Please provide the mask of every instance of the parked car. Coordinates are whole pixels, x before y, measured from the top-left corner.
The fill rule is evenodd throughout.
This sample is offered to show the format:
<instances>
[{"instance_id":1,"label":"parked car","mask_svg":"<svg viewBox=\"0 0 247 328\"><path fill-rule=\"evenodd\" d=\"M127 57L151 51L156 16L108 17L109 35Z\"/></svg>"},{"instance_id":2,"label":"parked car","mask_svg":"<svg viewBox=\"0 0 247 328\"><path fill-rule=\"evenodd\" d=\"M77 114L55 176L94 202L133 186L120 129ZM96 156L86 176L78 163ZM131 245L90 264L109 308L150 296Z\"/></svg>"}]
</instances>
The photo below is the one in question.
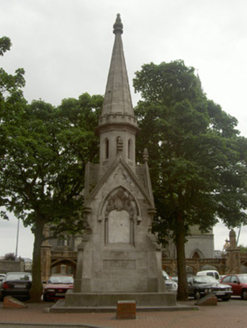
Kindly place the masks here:
<instances>
[{"instance_id":1,"label":"parked car","mask_svg":"<svg viewBox=\"0 0 247 328\"><path fill-rule=\"evenodd\" d=\"M227 284L231 286L232 287L233 295L240 296L242 297L240 298L247 300L247 274L230 274L225 276L224 276L221 281L222 284Z\"/></svg>"},{"instance_id":2,"label":"parked car","mask_svg":"<svg viewBox=\"0 0 247 328\"><path fill-rule=\"evenodd\" d=\"M195 299L199 299L209 294L213 294L218 298L227 301L229 300L232 294L232 289L230 285L226 285L222 284L217 280L214 278L210 276L204 275L206 276L197 276L189 277L187 281L188 283L188 292L190 297L194 297Z\"/></svg>"},{"instance_id":3,"label":"parked car","mask_svg":"<svg viewBox=\"0 0 247 328\"><path fill-rule=\"evenodd\" d=\"M1 284L6 275L1 273L0 274L0 287L1 285Z\"/></svg>"},{"instance_id":4,"label":"parked car","mask_svg":"<svg viewBox=\"0 0 247 328\"><path fill-rule=\"evenodd\" d=\"M31 273L25 272L8 272L3 280L1 284L0 293L2 301L6 296L11 296L20 300L28 300L30 297L29 293L32 283L32 277Z\"/></svg>"},{"instance_id":5,"label":"parked car","mask_svg":"<svg viewBox=\"0 0 247 328\"><path fill-rule=\"evenodd\" d=\"M178 276L170 276L170 280L171 279L178 284Z\"/></svg>"},{"instance_id":6,"label":"parked car","mask_svg":"<svg viewBox=\"0 0 247 328\"><path fill-rule=\"evenodd\" d=\"M214 270L204 270L197 272L196 276L197 275L201 276L204 275L213 277L217 280L220 280L220 276L218 271Z\"/></svg>"},{"instance_id":7,"label":"parked car","mask_svg":"<svg viewBox=\"0 0 247 328\"><path fill-rule=\"evenodd\" d=\"M47 284L45 285L43 295L43 301L53 301L64 298L66 293L69 289L73 289L74 280L72 276L70 275L61 275L55 274L57 275L52 275L49 279Z\"/></svg>"},{"instance_id":8,"label":"parked car","mask_svg":"<svg viewBox=\"0 0 247 328\"><path fill-rule=\"evenodd\" d=\"M162 273L163 277L165 281L166 290L168 291L172 291L177 292L177 290L178 286L176 282L170 278L168 274L163 270Z\"/></svg>"}]
</instances>

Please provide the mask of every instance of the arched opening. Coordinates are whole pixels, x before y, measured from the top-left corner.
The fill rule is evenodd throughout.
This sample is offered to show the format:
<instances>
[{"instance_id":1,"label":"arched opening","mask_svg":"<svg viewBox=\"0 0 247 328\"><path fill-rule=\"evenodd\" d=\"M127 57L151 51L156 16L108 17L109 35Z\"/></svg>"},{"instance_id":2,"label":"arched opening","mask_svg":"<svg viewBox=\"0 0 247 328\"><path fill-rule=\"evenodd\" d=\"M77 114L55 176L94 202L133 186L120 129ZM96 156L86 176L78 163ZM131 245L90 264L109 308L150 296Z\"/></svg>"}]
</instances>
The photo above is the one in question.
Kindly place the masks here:
<instances>
[{"instance_id":1,"label":"arched opening","mask_svg":"<svg viewBox=\"0 0 247 328\"><path fill-rule=\"evenodd\" d=\"M109 141L106 137L105 142L105 159L108 159L109 157Z\"/></svg>"},{"instance_id":2,"label":"arched opening","mask_svg":"<svg viewBox=\"0 0 247 328\"><path fill-rule=\"evenodd\" d=\"M195 260L198 259L204 258L203 253L198 249L194 249L191 254L190 258L195 259Z\"/></svg>"},{"instance_id":3,"label":"arched opening","mask_svg":"<svg viewBox=\"0 0 247 328\"><path fill-rule=\"evenodd\" d=\"M128 141L128 159L132 159L132 141L130 138Z\"/></svg>"},{"instance_id":4,"label":"arched opening","mask_svg":"<svg viewBox=\"0 0 247 328\"><path fill-rule=\"evenodd\" d=\"M138 208L136 202L134 198L128 191L121 187L114 190L107 198L106 203L107 203L104 214L105 218L105 244L125 244L134 245L134 226L137 220L138 214Z\"/></svg>"},{"instance_id":5,"label":"arched opening","mask_svg":"<svg viewBox=\"0 0 247 328\"><path fill-rule=\"evenodd\" d=\"M196 250L192 256L193 259L199 259L200 257L200 255Z\"/></svg>"},{"instance_id":6,"label":"arched opening","mask_svg":"<svg viewBox=\"0 0 247 328\"><path fill-rule=\"evenodd\" d=\"M62 260L58 260L51 263L51 274L69 274L75 276L76 268L76 264L75 262L70 260L71 259L64 259Z\"/></svg>"}]
</instances>

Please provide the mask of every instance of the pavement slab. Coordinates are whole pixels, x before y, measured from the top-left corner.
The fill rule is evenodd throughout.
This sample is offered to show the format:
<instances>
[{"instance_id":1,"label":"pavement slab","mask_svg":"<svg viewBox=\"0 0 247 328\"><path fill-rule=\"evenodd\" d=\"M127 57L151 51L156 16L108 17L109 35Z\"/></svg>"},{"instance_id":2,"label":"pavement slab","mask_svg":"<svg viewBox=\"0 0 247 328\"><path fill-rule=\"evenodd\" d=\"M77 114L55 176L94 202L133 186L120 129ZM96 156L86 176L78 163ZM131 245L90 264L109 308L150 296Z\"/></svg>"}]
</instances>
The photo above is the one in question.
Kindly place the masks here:
<instances>
[{"instance_id":1,"label":"pavement slab","mask_svg":"<svg viewBox=\"0 0 247 328\"><path fill-rule=\"evenodd\" d=\"M93 312L89 313L51 313L49 310L53 303L42 303L36 304L28 303L28 307L24 309L4 309L2 301L0 304L0 328L32 328L37 327L41 328L45 327L78 328L158 328L206 328L210 327L225 328L246 328L247 301L239 299L232 299L227 302L218 302L217 306L205 306L201 307L197 310L172 311L136 312L136 319L122 319L120 320L116 318L116 313L98 313ZM195 300L191 300L182 304L191 306L195 304Z\"/></svg>"}]
</instances>

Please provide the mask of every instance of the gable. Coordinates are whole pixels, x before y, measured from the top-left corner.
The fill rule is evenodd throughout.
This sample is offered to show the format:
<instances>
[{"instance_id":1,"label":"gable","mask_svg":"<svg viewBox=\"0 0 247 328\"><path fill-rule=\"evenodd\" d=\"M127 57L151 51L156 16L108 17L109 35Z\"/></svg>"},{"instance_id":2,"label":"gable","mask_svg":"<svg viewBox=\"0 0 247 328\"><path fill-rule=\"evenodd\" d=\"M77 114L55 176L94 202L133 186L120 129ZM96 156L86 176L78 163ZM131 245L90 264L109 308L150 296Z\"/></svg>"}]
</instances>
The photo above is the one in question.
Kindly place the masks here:
<instances>
[{"instance_id":1,"label":"gable","mask_svg":"<svg viewBox=\"0 0 247 328\"><path fill-rule=\"evenodd\" d=\"M121 157L118 157L112 164L102 177L101 177L97 183L91 191L91 193L89 189L88 197L86 194L85 202L85 206L90 206L90 204L96 196L98 198L100 193L100 197L105 198L110 192L118 187L121 187L129 191L135 198L140 199L144 199L146 203L147 203L149 207L154 208L154 205L152 197L151 198L148 191L145 187L139 180L138 178Z\"/></svg>"}]
</instances>

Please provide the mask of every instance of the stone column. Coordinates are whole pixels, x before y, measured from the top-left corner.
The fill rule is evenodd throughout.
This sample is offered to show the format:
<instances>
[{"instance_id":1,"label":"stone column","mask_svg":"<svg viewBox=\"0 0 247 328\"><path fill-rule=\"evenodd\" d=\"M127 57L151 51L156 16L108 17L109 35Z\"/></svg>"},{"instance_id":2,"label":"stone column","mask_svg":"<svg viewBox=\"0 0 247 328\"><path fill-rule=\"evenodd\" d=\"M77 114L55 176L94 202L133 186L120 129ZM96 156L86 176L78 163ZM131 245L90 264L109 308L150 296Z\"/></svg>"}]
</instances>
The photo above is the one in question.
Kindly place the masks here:
<instances>
[{"instance_id":1,"label":"stone column","mask_svg":"<svg viewBox=\"0 0 247 328\"><path fill-rule=\"evenodd\" d=\"M227 256L227 264L226 262L227 267L226 272L227 274L236 273L240 273L241 266L240 261L240 249L241 248L237 247L236 238L236 234L234 230L232 228L229 234L230 245L226 248Z\"/></svg>"}]
</instances>

